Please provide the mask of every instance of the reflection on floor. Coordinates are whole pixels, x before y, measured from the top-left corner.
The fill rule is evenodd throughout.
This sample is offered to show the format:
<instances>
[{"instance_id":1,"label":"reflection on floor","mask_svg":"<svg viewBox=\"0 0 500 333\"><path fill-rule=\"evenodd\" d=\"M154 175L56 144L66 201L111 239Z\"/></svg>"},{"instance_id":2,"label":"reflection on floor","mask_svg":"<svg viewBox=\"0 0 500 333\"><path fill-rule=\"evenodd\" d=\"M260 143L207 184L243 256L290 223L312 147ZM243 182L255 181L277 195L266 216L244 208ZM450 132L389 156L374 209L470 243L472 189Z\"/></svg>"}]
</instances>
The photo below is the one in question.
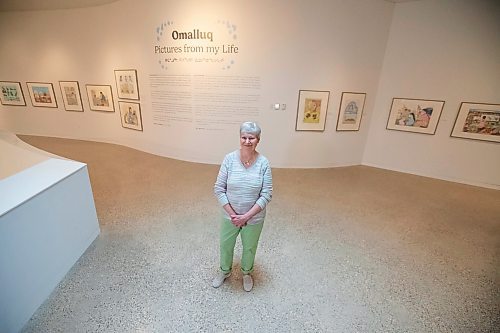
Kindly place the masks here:
<instances>
[{"instance_id":1,"label":"reflection on floor","mask_svg":"<svg viewBox=\"0 0 500 333\"><path fill-rule=\"evenodd\" d=\"M213 289L210 284L217 267L219 208L211 190L219 167L171 160L115 145L64 139L24 136L23 140L39 148L88 164L102 233L24 328L24 332L222 332L492 332L499 328L500 284L498 277L500 233L500 191L464 185L362 166L327 169L274 169L274 198L270 205L256 260L255 287L251 293L243 292L238 263L241 249L238 243L235 259L234 273L220 289Z\"/></svg>"}]
</instances>

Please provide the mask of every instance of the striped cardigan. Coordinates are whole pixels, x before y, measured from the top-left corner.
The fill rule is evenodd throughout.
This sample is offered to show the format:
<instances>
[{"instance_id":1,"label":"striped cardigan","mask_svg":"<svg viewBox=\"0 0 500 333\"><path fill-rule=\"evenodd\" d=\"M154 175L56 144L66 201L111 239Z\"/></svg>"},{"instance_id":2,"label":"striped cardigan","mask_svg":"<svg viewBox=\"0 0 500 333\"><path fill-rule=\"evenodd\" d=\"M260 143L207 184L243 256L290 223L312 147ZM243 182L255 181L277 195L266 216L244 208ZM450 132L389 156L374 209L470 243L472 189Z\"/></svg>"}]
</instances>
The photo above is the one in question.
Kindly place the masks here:
<instances>
[{"instance_id":1,"label":"striped cardigan","mask_svg":"<svg viewBox=\"0 0 500 333\"><path fill-rule=\"evenodd\" d=\"M244 214L252 208L254 204L258 204L262 210L250 219L247 224L258 224L263 222L266 214L266 206L271 201L273 188L271 168L268 160L263 155L259 154L255 162L249 168L245 168L240 159L240 151L236 150L226 155L221 165L214 187L214 192L221 206L229 203L233 209L238 214ZM225 217L229 217L224 210Z\"/></svg>"}]
</instances>

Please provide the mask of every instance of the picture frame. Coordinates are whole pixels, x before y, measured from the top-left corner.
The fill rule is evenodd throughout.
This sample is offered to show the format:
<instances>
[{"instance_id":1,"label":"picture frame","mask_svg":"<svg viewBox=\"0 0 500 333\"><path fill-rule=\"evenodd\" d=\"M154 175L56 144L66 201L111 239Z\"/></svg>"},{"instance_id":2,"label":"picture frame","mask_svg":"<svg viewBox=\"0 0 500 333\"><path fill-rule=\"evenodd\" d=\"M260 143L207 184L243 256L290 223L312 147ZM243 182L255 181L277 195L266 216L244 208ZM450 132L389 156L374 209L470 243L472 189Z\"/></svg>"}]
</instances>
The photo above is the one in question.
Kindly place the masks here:
<instances>
[{"instance_id":1,"label":"picture frame","mask_svg":"<svg viewBox=\"0 0 500 333\"><path fill-rule=\"evenodd\" d=\"M111 112L115 112L111 85L95 85L87 84L86 87L87 95L89 103L90 110L95 111Z\"/></svg>"},{"instance_id":2,"label":"picture frame","mask_svg":"<svg viewBox=\"0 0 500 333\"><path fill-rule=\"evenodd\" d=\"M26 82L31 99L32 104L34 107L38 107L57 108L57 103L52 83L36 82Z\"/></svg>"},{"instance_id":3,"label":"picture frame","mask_svg":"<svg viewBox=\"0 0 500 333\"><path fill-rule=\"evenodd\" d=\"M81 94L78 81L59 81L63 103L66 111L75 111L82 112L84 111L82 101Z\"/></svg>"},{"instance_id":4,"label":"picture frame","mask_svg":"<svg viewBox=\"0 0 500 333\"><path fill-rule=\"evenodd\" d=\"M121 119L122 127L140 131L143 131L142 120L141 109L139 103L119 101L120 117Z\"/></svg>"},{"instance_id":5,"label":"picture frame","mask_svg":"<svg viewBox=\"0 0 500 333\"><path fill-rule=\"evenodd\" d=\"M444 106L445 101L437 100L430 100L407 98L393 98L386 129L391 130L395 130L434 135Z\"/></svg>"},{"instance_id":6,"label":"picture frame","mask_svg":"<svg viewBox=\"0 0 500 333\"><path fill-rule=\"evenodd\" d=\"M26 103L23 92L20 82L12 81L0 81L0 101L2 105L9 106L26 106Z\"/></svg>"},{"instance_id":7,"label":"picture frame","mask_svg":"<svg viewBox=\"0 0 500 333\"><path fill-rule=\"evenodd\" d=\"M475 103L471 102L462 102L459 108L452 131L450 135L452 137L486 141L495 142L500 142L500 104Z\"/></svg>"},{"instance_id":8,"label":"picture frame","mask_svg":"<svg viewBox=\"0 0 500 333\"><path fill-rule=\"evenodd\" d=\"M134 69L129 69L125 70L115 70L115 79L118 98L123 99L136 100L140 99L139 95L139 91L137 75L137 71Z\"/></svg>"},{"instance_id":9,"label":"picture frame","mask_svg":"<svg viewBox=\"0 0 500 333\"><path fill-rule=\"evenodd\" d=\"M295 131L324 131L325 127L329 100L330 91L300 90L299 91L296 124Z\"/></svg>"},{"instance_id":10,"label":"picture frame","mask_svg":"<svg viewBox=\"0 0 500 333\"><path fill-rule=\"evenodd\" d=\"M350 92L343 92L342 95L339 110L336 128L337 131L359 131L363 111L366 98L366 93Z\"/></svg>"}]
</instances>

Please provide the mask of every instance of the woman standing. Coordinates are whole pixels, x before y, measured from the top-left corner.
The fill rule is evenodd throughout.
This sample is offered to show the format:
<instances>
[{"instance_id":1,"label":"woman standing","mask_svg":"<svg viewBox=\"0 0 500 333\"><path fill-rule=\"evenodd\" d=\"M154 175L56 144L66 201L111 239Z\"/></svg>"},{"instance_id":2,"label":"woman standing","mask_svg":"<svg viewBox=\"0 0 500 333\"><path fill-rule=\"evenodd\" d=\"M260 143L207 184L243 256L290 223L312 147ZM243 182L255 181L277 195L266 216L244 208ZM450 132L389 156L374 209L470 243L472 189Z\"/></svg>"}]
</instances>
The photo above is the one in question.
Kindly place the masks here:
<instances>
[{"instance_id":1,"label":"woman standing","mask_svg":"<svg viewBox=\"0 0 500 333\"><path fill-rule=\"evenodd\" d=\"M272 197L272 177L271 168L267 159L255 150L260 140L261 130L255 122L245 122L240 127L240 149L226 155L221 165L214 187L214 192L220 204L224 210L224 216L221 222L220 233L220 269L212 284L217 289L231 273L235 243L238 235L241 234L242 248L241 268L243 275L243 287L245 291L251 291L253 287L253 280L250 274L253 270L256 251L266 212L266 207Z\"/></svg>"}]
</instances>

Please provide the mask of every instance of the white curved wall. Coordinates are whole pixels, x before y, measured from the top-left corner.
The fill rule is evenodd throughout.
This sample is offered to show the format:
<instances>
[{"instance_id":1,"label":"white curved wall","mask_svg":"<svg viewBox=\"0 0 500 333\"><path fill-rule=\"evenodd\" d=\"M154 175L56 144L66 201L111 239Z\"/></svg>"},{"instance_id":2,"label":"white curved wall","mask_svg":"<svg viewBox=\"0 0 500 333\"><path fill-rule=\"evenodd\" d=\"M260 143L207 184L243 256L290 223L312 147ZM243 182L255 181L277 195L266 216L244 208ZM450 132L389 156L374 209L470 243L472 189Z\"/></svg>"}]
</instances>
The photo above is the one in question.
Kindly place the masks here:
<instances>
[{"instance_id":1,"label":"white curved wall","mask_svg":"<svg viewBox=\"0 0 500 333\"><path fill-rule=\"evenodd\" d=\"M0 130L0 153L2 157L0 160L0 180L7 178L25 169L49 159L55 155L40 150L25 143L12 133ZM33 154L34 150L38 152L38 154Z\"/></svg>"},{"instance_id":2,"label":"white curved wall","mask_svg":"<svg viewBox=\"0 0 500 333\"><path fill-rule=\"evenodd\" d=\"M224 154L238 146L237 125L218 131L199 130L191 125L158 126L154 124L149 75L163 73L154 54L157 26L169 19L184 27L211 27L216 20L229 20L237 25L239 53L237 63L227 72L214 67L178 66L168 74L252 76L260 79L257 120L262 125L263 133L260 149L275 167L324 167L362 164L487 187L500 188L500 150L498 144L448 137L461 101L499 103L500 79L498 72L500 5L496 0L422 0L395 4L382 0L318 0L238 1L152 0L146 1L120 0L111 4L90 8L72 10L0 13L0 80L22 82L28 107L0 106L0 127L17 133L71 138L116 143L164 156L203 163L220 163ZM113 87L117 109L114 69L138 69L144 132L122 129L118 112L108 114L90 111L85 93L85 84L107 84ZM446 100L445 107L435 136L385 130L391 101L393 97L403 97ZM296 132L295 125L299 89L331 91L325 132ZM360 132L335 132L340 98L343 91L367 92L367 97ZM55 109L31 107L25 81L53 82L59 107ZM79 80L85 113L63 111L58 80ZM272 103L287 104L285 111L271 111Z\"/></svg>"},{"instance_id":3,"label":"white curved wall","mask_svg":"<svg viewBox=\"0 0 500 333\"><path fill-rule=\"evenodd\" d=\"M68 10L0 13L0 37L2 44L0 51L0 80L22 82L28 107L0 107L0 127L19 133L73 138L118 143L156 154L185 160L219 164L225 153L238 147L238 125L219 131L200 131L191 126L158 126L153 124L149 74L163 74L153 53L157 26L168 19L183 27L211 27L217 19L229 20L237 25L239 53L237 62L228 72L211 67L186 67L174 69L169 74L194 74L252 76L260 78L259 114L256 119L264 129L260 149L278 167L321 167L360 164L383 58L393 5L384 1L333 1L327 0L308 2L298 0L258 1L152 1L121 0L110 4L91 8ZM122 129L118 112L112 114L90 111L85 93L85 84L112 84L117 109L114 69L138 69L144 132ZM331 91L325 132L295 132L298 93L300 89ZM358 91L368 93L360 132L335 132L335 125L342 91ZM59 107L55 109L31 107L25 81L53 83ZM64 112L58 80L75 80L80 82L85 113ZM285 111L271 111L271 103L282 103L288 105Z\"/></svg>"},{"instance_id":4,"label":"white curved wall","mask_svg":"<svg viewBox=\"0 0 500 333\"><path fill-rule=\"evenodd\" d=\"M450 137L461 102L468 102L500 104L500 45L499 41L500 21L500 2L493 0L470 1L466 0L443 1L424 0L396 5L380 82L364 156L363 164L442 179L500 189L500 144L496 143ZM425 135L385 129L393 97L445 100L445 104L435 135Z\"/></svg>"},{"instance_id":5,"label":"white curved wall","mask_svg":"<svg viewBox=\"0 0 500 333\"><path fill-rule=\"evenodd\" d=\"M5 333L18 332L50 294L73 265L98 235L100 231L86 164L61 158L33 147L17 139L14 134L0 131L0 296L0 331Z\"/></svg>"}]
</instances>

